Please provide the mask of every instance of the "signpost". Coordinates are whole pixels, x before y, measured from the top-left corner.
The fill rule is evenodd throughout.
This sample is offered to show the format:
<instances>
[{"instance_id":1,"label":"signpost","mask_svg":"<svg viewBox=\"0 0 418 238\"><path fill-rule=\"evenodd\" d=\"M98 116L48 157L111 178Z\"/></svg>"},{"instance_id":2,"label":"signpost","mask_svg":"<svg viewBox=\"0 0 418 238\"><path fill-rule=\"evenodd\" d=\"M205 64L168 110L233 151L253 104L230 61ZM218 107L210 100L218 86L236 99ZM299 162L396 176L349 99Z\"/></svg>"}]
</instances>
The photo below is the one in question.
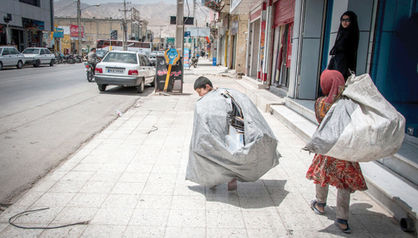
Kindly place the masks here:
<instances>
[{"instance_id":1,"label":"signpost","mask_svg":"<svg viewBox=\"0 0 418 238\"><path fill-rule=\"evenodd\" d=\"M172 67L172 65L178 63L176 62L180 59L180 55L176 49L172 48L165 50L165 59L168 66L167 74L164 87L164 92L167 92L168 85Z\"/></svg>"}]
</instances>

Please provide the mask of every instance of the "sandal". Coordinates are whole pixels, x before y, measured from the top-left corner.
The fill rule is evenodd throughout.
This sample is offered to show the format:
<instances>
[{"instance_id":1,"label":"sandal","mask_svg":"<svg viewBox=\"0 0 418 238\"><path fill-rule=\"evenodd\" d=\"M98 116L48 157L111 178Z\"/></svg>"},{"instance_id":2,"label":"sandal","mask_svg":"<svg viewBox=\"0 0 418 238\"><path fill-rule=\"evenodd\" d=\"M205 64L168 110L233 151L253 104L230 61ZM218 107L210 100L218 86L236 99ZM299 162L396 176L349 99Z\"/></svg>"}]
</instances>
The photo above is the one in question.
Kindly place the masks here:
<instances>
[{"instance_id":1,"label":"sandal","mask_svg":"<svg viewBox=\"0 0 418 238\"><path fill-rule=\"evenodd\" d=\"M317 207L317 206L322 207L324 208L326 205L326 203L321 203L316 200L312 200L314 201L311 201L311 209L317 214L321 215L325 214L325 211L320 211Z\"/></svg>"},{"instance_id":2,"label":"sandal","mask_svg":"<svg viewBox=\"0 0 418 238\"><path fill-rule=\"evenodd\" d=\"M336 219L337 220L333 223L344 233L349 234L351 233L351 230L348 224L347 220L341 219ZM344 229L339 225L346 225L346 228Z\"/></svg>"}]
</instances>

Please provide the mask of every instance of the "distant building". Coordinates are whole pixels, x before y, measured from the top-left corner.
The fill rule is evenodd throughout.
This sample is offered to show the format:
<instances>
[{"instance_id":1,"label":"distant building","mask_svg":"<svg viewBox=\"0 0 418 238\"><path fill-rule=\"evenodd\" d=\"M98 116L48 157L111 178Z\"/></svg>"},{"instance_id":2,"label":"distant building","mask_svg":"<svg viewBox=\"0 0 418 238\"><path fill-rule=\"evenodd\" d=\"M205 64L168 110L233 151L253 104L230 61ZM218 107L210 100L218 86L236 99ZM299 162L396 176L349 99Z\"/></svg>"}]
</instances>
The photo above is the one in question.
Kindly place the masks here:
<instances>
[{"instance_id":1,"label":"distant building","mask_svg":"<svg viewBox=\"0 0 418 238\"><path fill-rule=\"evenodd\" d=\"M87 50L91 48L96 47L96 41L99 39L111 39L111 31L116 32L115 36L117 40L123 40L122 19L115 19L81 18L82 33L82 43L81 48ZM130 40L147 41L151 41L152 38L149 37L149 32L147 29L148 22L144 20L137 21L129 19L127 22L127 32L128 38L126 38ZM77 26L77 18L65 17L55 17L55 24L65 29ZM78 33L71 35L71 31L67 33L70 34L69 41L70 39L70 44L67 42L65 46L62 45L60 51L64 53L64 49L68 49L71 53L77 48L78 40Z\"/></svg>"},{"instance_id":2,"label":"distant building","mask_svg":"<svg viewBox=\"0 0 418 238\"><path fill-rule=\"evenodd\" d=\"M27 47L34 46L46 46L51 47L51 33L53 30L53 0L1 0L0 17L0 45L15 45L20 51Z\"/></svg>"}]
</instances>

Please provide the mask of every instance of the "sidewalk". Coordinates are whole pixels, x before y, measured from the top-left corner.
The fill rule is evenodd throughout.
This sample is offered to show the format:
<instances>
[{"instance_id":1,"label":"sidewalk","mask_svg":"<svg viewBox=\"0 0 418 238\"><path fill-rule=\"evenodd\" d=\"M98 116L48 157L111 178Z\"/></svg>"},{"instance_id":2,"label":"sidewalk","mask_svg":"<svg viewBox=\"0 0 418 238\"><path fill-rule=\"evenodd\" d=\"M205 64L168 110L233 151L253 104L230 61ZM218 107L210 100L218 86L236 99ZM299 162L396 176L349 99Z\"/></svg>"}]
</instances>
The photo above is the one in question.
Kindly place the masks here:
<instances>
[{"instance_id":1,"label":"sidewalk","mask_svg":"<svg viewBox=\"0 0 418 238\"><path fill-rule=\"evenodd\" d=\"M141 97L137 104L46 177L42 179L15 203L0 215L0 237L206 237L373 237L414 237L401 231L398 225L385 210L363 192L357 192L352 195L350 224L354 233L344 236L333 224L335 216L336 192L331 187L326 216L315 215L308 205L314 197L314 185L304 178L313 156L301 150L304 144L298 136L271 115L263 114L279 140L278 150L282 154L281 163L255 183L239 183L237 192L228 192L225 185L219 186L213 191L184 180L188 157L189 142L192 130L194 103L199 97L193 92L192 84L198 73L225 72L222 67L199 66L186 73L184 91L192 95ZM51 230L24 230L8 225L8 218L17 213L43 207L51 209L18 218L16 223L27 226L53 226L89 220L89 224ZM216 87L227 87L247 91L236 79L210 73L210 78Z\"/></svg>"}]
</instances>

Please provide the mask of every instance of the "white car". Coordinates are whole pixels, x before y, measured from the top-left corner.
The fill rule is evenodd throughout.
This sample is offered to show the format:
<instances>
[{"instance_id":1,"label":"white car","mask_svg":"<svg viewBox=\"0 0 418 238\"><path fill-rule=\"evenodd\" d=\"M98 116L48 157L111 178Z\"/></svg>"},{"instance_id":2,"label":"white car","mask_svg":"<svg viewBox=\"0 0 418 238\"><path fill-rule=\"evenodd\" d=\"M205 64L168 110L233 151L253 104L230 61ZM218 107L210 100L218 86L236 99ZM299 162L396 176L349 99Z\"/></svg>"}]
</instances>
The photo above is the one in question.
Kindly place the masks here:
<instances>
[{"instance_id":1,"label":"white car","mask_svg":"<svg viewBox=\"0 0 418 238\"><path fill-rule=\"evenodd\" d=\"M146 56L137 52L127 51L109 51L101 62L96 65L95 70L95 75L94 77L100 91L105 91L108 85L132 86L136 87L138 93L140 93L144 91L145 84L149 84L154 85L156 76L155 67L153 67Z\"/></svg>"},{"instance_id":2,"label":"white car","mask_svg":"<svg viewBox=\"0 0 418 238\"><path fill-rule=\"evenodd\" d=\"M6 66L15 66L19 69L20 69L24 66L25 60L24 55L19 52L15 47L9 46L4 46L0 47L0 70L1 70Z\"/></svg>"},{"instance_id":3,"label":"white car","mask_svg":"<svg viewBox=\"0 0 418 238\"><path fill-rule=\"evenodd\" d=\"M49 49L40 47L29 47L31 48L27 48L21 53L25 56L26 62L26 64L33 64L34 67L38 67L42 64L48 64L51 66L53 66L55 62L55 55L50 52Z\"/></svg>"}]
</instances>

